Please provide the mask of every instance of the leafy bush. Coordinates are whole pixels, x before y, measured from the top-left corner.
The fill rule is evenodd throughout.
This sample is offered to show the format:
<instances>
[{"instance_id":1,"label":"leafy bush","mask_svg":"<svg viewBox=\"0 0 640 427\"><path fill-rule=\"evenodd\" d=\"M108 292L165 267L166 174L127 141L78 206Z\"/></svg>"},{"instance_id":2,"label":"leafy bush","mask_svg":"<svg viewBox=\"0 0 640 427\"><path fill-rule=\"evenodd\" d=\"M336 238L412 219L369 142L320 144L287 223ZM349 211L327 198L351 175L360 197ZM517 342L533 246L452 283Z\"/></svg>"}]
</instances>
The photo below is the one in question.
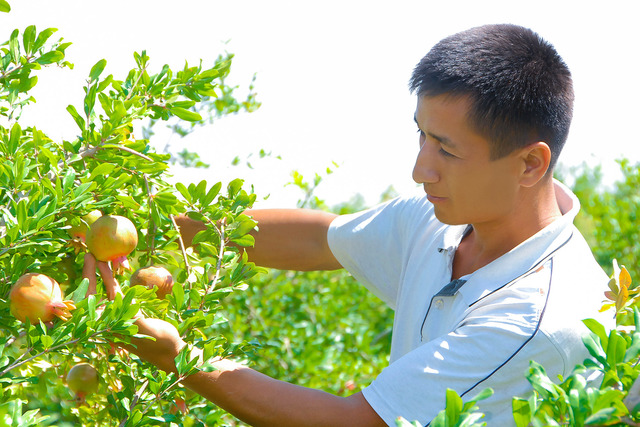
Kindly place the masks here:
<instances>
[{"instance_id":1,"label":"leafy bush","mask_svg":"<svg viewBox=\"0 0 640 427\"><path fill-rule=\"evenodd\" d=\"M174 422L189 425L215 425L222 422L226 414L178 386L182 376L207 365L189 357L188 349L196 347L203 351L205 361L216 356L242 352L242 348L226 343L221 327L220 300L259 271L232 245L247 245L253 242L248 233L256 224L241 213L255 201L255 195L244 190L242 180L212 184L168 185L166 178L170 156L156 153L147 139L138 139L133 126L139 121L179 119L190 123L200 121L199 106L225 93L223 79L229 72L231 61L221 58L210 67L187 65L175 73L167 64L154 74L146 52L134 53L135 66L124 79L102 75L107 61L96 62L88 77L83 105L66 107L78 126L78 138L56 142L36 128L20 126L20 112L35 100L28 93L37 83L37 73L45 66L69 67L64 54L69 43L51 42L55 29L39 31L31 25L22 32L15 30L0 48L0 346L0 425L144 425ZM130 259L133 269L149 265L163 265L175 278L172 294L160 301L152 289L129 285L129 273L117 276L123 286L123 295L109 303L100 285L97 295L86 298L89 281L81 277L86 246L81 239L69 236L69 228L81 225L83 216L94 210L129 218L138 230L138 244ZM43 273L58 281L76 307L69 321L19 321L10 314L8 295L13 284L27 272ZM137 331L133 317L139 312L164 319L175 325L190 347L177 358L179 375L165 373L110 344L128 341ZM98 392L86 396L86 403L79 403L63 380L71 367L80 362L91 363L99 372ZM197 237L205 240L197 254L183 248L174 217L183 213L205 222L208 228ZM227 91L223 102L235 102ZM3 0L0 11L9 8Z\"/></svg>"}]
</instances>

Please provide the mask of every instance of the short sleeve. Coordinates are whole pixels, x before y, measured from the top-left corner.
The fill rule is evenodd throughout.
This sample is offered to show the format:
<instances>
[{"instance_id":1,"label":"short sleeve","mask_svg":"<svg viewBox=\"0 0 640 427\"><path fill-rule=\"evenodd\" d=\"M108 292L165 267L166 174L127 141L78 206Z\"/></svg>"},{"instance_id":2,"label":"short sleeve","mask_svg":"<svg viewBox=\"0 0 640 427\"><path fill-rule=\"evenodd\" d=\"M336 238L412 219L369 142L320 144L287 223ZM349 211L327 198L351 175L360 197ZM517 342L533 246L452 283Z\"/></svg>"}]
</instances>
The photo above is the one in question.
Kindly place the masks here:
<instances>
[{"instance_id":1,"label":"short sleeve","mask_svg":"<svg viewBox=\"0 0 640 427\"><path fill-rule=\"evenodd\" d=\"M398 289L409 248L412 244L413 238L412 228L418 226L412 218L424 216L425 212L429 208L415 198L397 198L361 213L338 216L332 223L328 232L328 240L329 246L337 260L362 284L395 310Z\"/></svg>"}]
</instances>

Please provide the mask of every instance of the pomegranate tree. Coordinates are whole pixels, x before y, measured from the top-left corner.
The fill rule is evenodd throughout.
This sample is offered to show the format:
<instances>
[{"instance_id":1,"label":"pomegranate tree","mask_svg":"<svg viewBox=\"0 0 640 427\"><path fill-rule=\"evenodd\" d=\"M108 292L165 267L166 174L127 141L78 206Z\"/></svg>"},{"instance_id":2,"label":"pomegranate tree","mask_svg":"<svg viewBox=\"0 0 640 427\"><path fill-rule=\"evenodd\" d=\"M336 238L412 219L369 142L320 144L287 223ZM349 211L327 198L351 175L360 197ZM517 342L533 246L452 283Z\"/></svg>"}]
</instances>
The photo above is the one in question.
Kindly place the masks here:
<instances>
[{"instance_id":1,"label":"pomegranate tree","mask_svg":"<svg viewBox=\"0 0 640 427\"><path fill-rule=\"evenodd\" d=\"M168 294L172 292L173 284L174 280L170 272L166 268L159 266L149 266L147 267L143 267L135 271L130 278L130 285L142 285L152 289L157 286L157 297L162 300Z\"/></svg>"},{"instance_id":2,"label":"pomegranate tree","mask_svg":"<svg viewBox=\"0 0 640 427\"><path fill-rule=\"evenodd\" d=\"M122 216L114 215L104 215L97 219L91 226L87 232L86 237L86 245L90 252L100 261L111 262L113 271L120 274L125 270L131 270L127 257L137 246L138 238L137 231L134 225L129 219Z\"/></svg>"},{"instance_id":3,"label":"pomegranate tree","mask_svg":"<svg viewBox=\"0 0 640 427\"><path fill-rule=\"evenodd\" d=\"M255 201L256 196L244 190L242 180L223 182L173 183L168 173L173 155L161 152L139 131L143 123L168 121L181 129L183 120L200 122L200 112L218 116L256 102L237 102L223 80L229 70L231 55L223 55L208 67L206 57L197 65L185 65L175 72L167 65L151 62L146 52L133 52L134 67L122 76L103 75L107 60L98 60L86 76L83 99L65 109L78 127L63 137L50 138L38 123L24 122L21 116L35 99L28 93L49 64L60 69L72 65L65 58L66 41L53 37L54 27L37 31L34 25L10 32L0 24L0 55L0 384L0 425L43 425L51 422L72 425L138 425L161 420L177 425L220 425L221 410L208 404L192 405L186 414L179 398L189 403L198 397L187 398L179 382L195 362L184 356L175 363L180 375L165 375L145 361L131 357L124 346L138 332L134 319L140 313L173 321L190 347L200 345L209 357L227 353L227 345L220 328L220 299L232 290L241 290L256 269L240 252L239 244L249 244L247 217L241 213ZM112 300L101 295L86 298L105 284L108 262L114 270L128 267L127 256L132 266L164 265L185 290L159 304L158 300L143 298L151 292L139 286L128 286L124 277L116 277L123 293ZM206 224L197 253L184 246L175 217L188 214ZM71 396L71 391L92 404L78 408L60 399ZM0 16L11 6L28 10L21 2L0 0ZM99 372L87 365L68 370L79 361L91 363ZM171 403L176 402L176 415L169 414ZM165 285L155 284L161 296ZM56 315L70 321L56 321Z\"/></svg>"},{"instance_id":4,"label":"pomegranate tree","mask_svg":"<svg viewBox=\"0 0 640 427\"><path fill-rule=\"evenodd\" d=\"M99 383L98 372L93 366L87 363L81 363L73 366L69 371L66 377L66 382L69 388L74 392L79 403L85 403L87 395L94 393L98 390Z\"/></svg>"},{"instance_id":5,"label":"pomegranate tree","mask_svg":"<svg viewBox=\"0 0 640 427\"><path fill-rule=\"evenodd\" d=\"M9 294L10 306L11 314L19 320L25 322L27 318L32 324L40 320L47 322L51 321L54 317L58 317L63 320L68 320L71 316L71 310L75 309L75 304L71 301L63 301L62 294L59 284L53 279L43 274L33 273L29 273L20 277L17 282L13 285Z\"/></svg>"}]
</instances>

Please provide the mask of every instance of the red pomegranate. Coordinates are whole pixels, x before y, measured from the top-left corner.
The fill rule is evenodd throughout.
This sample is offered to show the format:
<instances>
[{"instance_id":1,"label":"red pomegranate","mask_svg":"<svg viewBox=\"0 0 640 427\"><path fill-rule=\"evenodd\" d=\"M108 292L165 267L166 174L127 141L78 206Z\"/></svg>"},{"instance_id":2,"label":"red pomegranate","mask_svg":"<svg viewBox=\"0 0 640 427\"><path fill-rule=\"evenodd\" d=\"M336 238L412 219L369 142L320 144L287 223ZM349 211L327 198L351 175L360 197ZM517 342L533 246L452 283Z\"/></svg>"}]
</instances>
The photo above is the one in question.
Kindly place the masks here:
<instances>
[{"instance_id":1,"label":"red pomegranate","mask_svg":"<svg viewBox=\"0 0 640 427\"><path fill-rule=\"evenodd\" d=\"M172 292L173 282L173 278L170 272L165 267L147 266L149 267L144 267L137 270L133 273L130 279L130 285L142 285L151 289L157 286L157 297L162 300L168 294Z\"/></svg>"},{"instance_id":2,"label":"red pomegranate","mask_svg":"<svg viewBox=\"0 0 640 427\"><path fill-rule=\"evenodd\" d=\"M112 269L119 274L125 269L131 270L127 257L136 247L138 240L137 230L132 222L127 218L115 215L104 215L97 219L90 227L86 235L86 244L90 252L100 261L110 261L112 264Z\"/></svg>"},{"instance_id":3,"label":"red pomegranate","mask_svg":"<svg viewBox=\"0 0 640 427\"><path fill-rule=\"evenodd\" d=\"M56 316L65 321L71 317L71 310L75 309L75 305L72 300L63 301L62 294L59 284L53 279L43 274L33 273L29 273L20 277L12 287L9 294L10 306L10 313L19 320L25 322L27 317L32 324L36 322L40 319L44 322L49 322Z\"/></svg>"},{"instance_id":4,"label":"red pomegranate","mask_svg":"<svg viewBox=\"0 0 640 427\"><path fill-rule=\"evenodd\" d=\"M102 214L99 210L95 210L83 216L82 216L80 224L76 226L72 226L71 228L67 230L69 234L72 238L77 239L84 242L86 238L86 234L89 228Z\"/></svg>"},{"instance_id":5,"label":"red pomegranate","mask_svg":"<svg viewBox=\"0 0 640 427\"><path fill-rule=\"evenodd\" d=\"M87 395L94 393L98 390L99 381L98 372L93 366L87 363L81 363L73 366L69 371L66 377L66 382L68 386L75 394L79 403L84 403Z\"/></svg>"}]
</instances>

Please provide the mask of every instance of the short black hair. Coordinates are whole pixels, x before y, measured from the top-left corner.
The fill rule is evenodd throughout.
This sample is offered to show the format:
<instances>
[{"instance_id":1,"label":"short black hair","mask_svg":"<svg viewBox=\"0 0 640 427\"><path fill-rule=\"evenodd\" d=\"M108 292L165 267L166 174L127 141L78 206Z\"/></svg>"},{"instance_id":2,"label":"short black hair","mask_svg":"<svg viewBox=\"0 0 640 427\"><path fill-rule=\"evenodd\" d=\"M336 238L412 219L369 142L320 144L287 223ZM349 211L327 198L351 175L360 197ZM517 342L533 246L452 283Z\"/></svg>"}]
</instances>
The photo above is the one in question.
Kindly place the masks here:
<instances>
[{"instance_id":1,"label":"short black hair","mask_svg":"<svg viewBox=\"0 0 640 427\"><path fill-rule=\"evenodd\" d=\"M568 67L552 45L528 28L510 24L498 24L477 27L452 35L437 43L415 67L409 85L411 92L423 96L450 95L454 97L469 96L472 103L469 114L470 125L494 144L491 153L492 159L504 157L516 149L538 141L544 141L550 146L552 156L549 170L552 170L567 138L572 117L574 96L571 75Z\"/></svg>"}]
</instances>

